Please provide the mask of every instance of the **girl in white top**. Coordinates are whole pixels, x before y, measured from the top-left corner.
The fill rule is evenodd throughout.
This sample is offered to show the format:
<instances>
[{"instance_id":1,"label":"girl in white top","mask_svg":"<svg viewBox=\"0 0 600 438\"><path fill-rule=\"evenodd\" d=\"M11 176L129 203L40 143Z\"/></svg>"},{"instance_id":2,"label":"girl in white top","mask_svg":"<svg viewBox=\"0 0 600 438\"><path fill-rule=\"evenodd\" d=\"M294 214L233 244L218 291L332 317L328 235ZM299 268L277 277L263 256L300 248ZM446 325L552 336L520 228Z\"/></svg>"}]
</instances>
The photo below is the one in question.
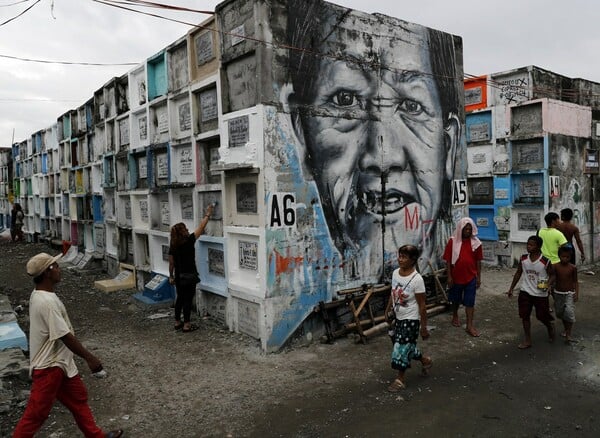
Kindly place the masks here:
<instances>
[{"instance_id":1,"label":"girl in white top","mask_svg":"<svg viewBox=\"0 0 600 438\"><path fill-rule=\"evenodd\" d=\"M428 338L426 304L426 290L422 276L416 271L416 267L420 252L414 245L402 245L398 251L398 260L399 268L393 272L390 298L385 312L386 318L393 309L395 321L395 328L393 338L394 344L391 363L393 369L398 371L397 377L388 388L391 393L405 388L404 377L406 369L410 367L413 359L421 362L423 375L427 373L433 362L431 358L422 354L416 344L419 334L424 340Z\"/></svg>"}]
</instances>

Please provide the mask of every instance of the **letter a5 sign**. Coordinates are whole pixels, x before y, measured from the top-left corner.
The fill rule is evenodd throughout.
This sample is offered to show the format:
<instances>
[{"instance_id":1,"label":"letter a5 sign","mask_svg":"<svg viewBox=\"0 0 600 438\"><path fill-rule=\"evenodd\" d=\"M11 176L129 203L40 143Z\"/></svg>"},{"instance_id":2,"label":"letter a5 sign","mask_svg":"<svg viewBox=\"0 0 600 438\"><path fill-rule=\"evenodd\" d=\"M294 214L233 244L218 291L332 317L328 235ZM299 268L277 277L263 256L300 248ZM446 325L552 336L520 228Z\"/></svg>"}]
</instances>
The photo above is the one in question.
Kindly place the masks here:
<instances>
[{"instance_id":1,"label":"letter a5 sign","mask_svg":"<svg viewBox=\"0 0 600 438\"><path fill-rule=\"evenodd\" d=\"M467 204L468 198L467 184L467 180L453 180L452 193L452 205L456 206L457 205L463 205Z\"/></svg>"},{"instance_id":2,"label":"letter a5 sign","mask_svg":"<svg viewBox=\"0 0 600 438\"><path fill-rule=\"evenodd\" d=\"M559 177L557 176L549 176L549 180L550 190L549 190L551 199L552 198L559 198L560 196L560 186Z\"/></svg>"}]
</instances>

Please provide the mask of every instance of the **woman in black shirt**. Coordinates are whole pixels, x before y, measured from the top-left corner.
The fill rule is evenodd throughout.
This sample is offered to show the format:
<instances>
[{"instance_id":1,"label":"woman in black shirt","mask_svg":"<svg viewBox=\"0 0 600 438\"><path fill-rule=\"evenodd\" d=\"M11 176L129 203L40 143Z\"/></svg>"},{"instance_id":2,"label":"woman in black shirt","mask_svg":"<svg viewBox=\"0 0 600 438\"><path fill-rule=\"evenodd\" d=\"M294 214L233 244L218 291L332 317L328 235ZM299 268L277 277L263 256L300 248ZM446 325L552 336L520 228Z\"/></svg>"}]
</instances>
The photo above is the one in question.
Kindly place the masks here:
<instances>
[{"instance_id":1,"label":"woman in black shirt","mask_svg":"<svg viewBox=\"0 0 600 438\"><path fill-rule=\"evenodd\" d=\"M196 267L195 254L195 241L204 231L209 219L212 214L215 206L211 204L208 208L207 212L194 232L190 233L184 223L178 223L172 226L170 235L171 239L169 251L169 283L176 285L175 318L175 330L183 329L182 332L189 332L193 330L190 320L192 303L196 292L196 284L200 281ZM183 324L181 321L181 313L183 309Z\"/></svg>"}]
</instances>

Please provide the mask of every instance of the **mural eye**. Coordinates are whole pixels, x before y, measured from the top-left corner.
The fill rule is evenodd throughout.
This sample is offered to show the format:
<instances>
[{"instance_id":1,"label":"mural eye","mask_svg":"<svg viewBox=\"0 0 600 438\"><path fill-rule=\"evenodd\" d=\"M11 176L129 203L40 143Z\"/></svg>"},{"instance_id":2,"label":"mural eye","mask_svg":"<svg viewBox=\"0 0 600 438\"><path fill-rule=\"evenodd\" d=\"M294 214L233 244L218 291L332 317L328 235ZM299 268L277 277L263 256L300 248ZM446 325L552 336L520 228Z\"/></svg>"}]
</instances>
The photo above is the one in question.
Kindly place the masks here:
<instances>
[{"instance_id":1,"label":"mural eye","mask_svg":"<svg viewBox=\"0 0 600 438\"><path fill-rule=\"evenodd\" d=\"M342 90L333 95L332 99L334 104L338 106L352 106L357 104L358 102L356 95L352 91Z\"/></svg>"},{"instance_id":2,"label":"mural eye","mask_svg":"<svg viewBox=\"0 0 600 438\"><path fill-rule=\"evenodd\" d=\"M408 99L404 99L398 106L398 110L411 115L417 115L421 114L424 110L421 104L413 100Z\"/></svg>"}]
</instances>

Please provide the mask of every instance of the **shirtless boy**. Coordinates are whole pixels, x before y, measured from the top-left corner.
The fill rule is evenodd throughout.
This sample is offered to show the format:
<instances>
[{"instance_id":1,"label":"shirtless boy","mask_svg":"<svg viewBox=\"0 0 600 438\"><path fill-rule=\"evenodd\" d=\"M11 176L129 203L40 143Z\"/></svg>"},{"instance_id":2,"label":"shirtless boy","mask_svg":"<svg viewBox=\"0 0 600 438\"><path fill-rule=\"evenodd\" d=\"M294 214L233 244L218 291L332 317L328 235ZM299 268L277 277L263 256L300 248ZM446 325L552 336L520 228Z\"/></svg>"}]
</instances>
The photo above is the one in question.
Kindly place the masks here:
<instances>
[{"instance_id":1,"label":"shirtless boy","mask_svg":"<svg viewBox=\"0 0 600 438\"><path fill-rule=\"evenodd\" d=\"M560 259L559 263L553 265L555 276L555 282L554 287L551 291L554 298L554 302L556 317L562 320L565 330L563 334L567 343L572 342L572 328L575 321L575 307L574 303L578 301L579 295L579 288L577 276L577 269L575 265L571 263L572 249L566 245L558 249L558 254Z\"/></svg>"}]
</instances>

